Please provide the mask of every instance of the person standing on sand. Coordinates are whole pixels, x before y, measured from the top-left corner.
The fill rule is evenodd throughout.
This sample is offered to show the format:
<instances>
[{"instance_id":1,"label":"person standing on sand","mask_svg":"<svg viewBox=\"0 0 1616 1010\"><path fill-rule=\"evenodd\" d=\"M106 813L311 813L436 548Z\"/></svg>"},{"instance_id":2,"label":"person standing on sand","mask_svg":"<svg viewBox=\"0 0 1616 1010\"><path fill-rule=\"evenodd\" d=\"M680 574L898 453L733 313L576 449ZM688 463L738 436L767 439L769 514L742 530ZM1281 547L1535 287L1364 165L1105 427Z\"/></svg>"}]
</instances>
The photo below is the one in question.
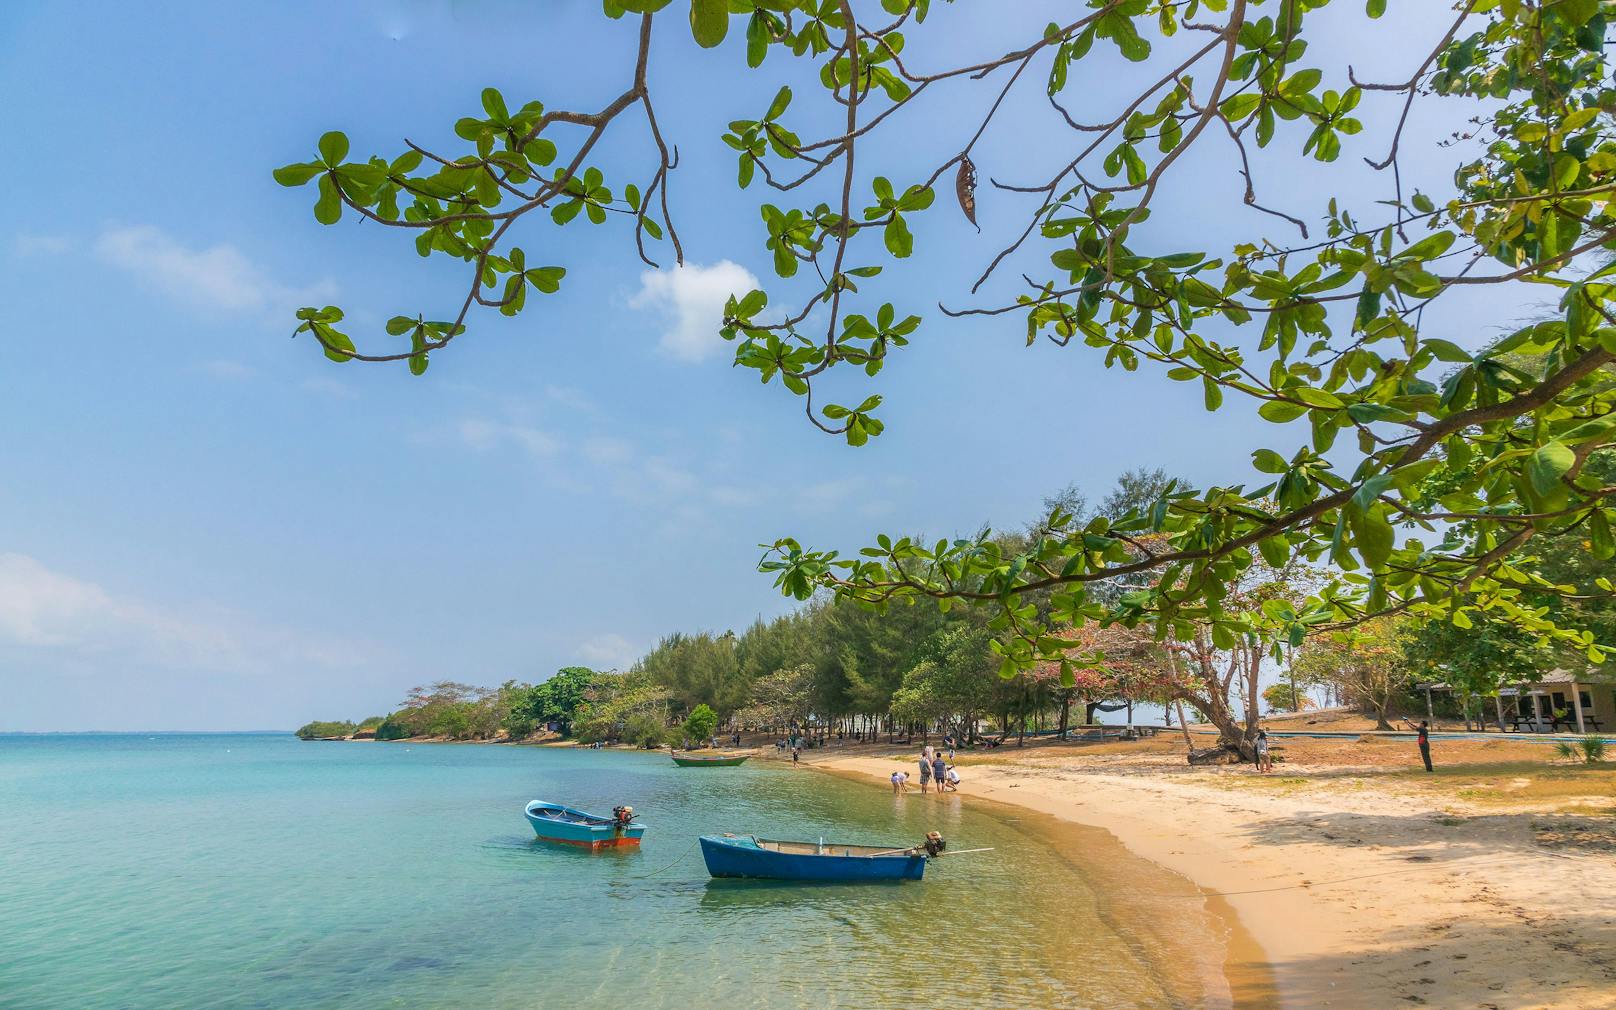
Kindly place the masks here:
<instances>
[{"instance_id":1,"label":"person standing on sand","mask_svg":"<svg viewBox=\"0 0 1616 1010\"><path fill-rule=\"evenodd\" d=\"M1429 720L1422 720L1416 728L1417 734L1417 744L1426 772L1434 772L1431 756L1429 737ZM1405 723L1412 725L1412 721L1404 719Z\"/></svg>"},{"instance_id":2,"label":"person standing on sand","mask_svg":"<svg viewBox=\"0 0 1616 1010\"><path fill-rule=\"evenodd\" d=\"M792 757L793 765L795 766L799 763L801 750L800 751L800 746L793 745L792 750Z\"/></svg>"},{"instance_id":3,"label":"person standing on sand","mask_svg":"<svg viewBox=\"0 0 1616 1010\"><path fill-rule=\"evenodd\" d=\"M1254 742L1254 748L1256 757L1257 769L1260 773L1271 772L1272 766L1269 743L1265 730L1260 730Z\"/></svg>"},{"instance_id":4,"label":"person standing on sand","mask_svg":"<svg viewBox=\"0 0 1616 1010\"><path fill-rule=\"evenodd\" d=\"M929 757L929 747L922 754L919 761L920 773L920 790L922 794L928 793L931 776L931 763Z\"/></svg>"}]
</instances>

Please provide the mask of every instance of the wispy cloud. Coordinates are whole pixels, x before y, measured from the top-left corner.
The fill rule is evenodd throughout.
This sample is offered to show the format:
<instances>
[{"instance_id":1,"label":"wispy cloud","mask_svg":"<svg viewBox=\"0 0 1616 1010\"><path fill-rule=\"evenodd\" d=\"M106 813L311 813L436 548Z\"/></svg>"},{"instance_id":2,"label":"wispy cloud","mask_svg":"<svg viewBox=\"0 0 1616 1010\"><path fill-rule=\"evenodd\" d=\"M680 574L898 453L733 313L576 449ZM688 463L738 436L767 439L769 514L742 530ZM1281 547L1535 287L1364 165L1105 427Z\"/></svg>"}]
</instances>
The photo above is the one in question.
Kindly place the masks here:
<instances>
[{"instance_id":1,"label":"wispy cloud","mask_svg":"<svg viewBox=\"0 0 1616 1010\"><path fill-rule=\"evenodd\" d=\"M634 456L633 446L626 440L609 436L591 436L585 438L580 445L580 451L584 458L595 465L606 466L627 464Z\"/></svg>"},{"instance_id":2,"label":"wispy cloud","mask_svg":"<svg viewBox=\"0 0 1616 1010\"><path fill-rule=\"evenodd\" d=\"M144 285L181 304L204 311L269 318L282 315L289 319L291 311L302 305L325 303L334 296L335 287L328 280L305 286L288 285L274 279L233 245L222 243L202 248L190 247L155 225L107 226L91 244L97 259L134 277Z\"/></svg>"},{"instance_id":3,"label":"wispy cloud","mask_svg":"<svg viewBox=\"0 0 1616 1010\"><path fill-rule=\"evenodd\" d=\"M578 656L592 667L603 669L627 669L638 657L638 651L624 636L614 633L605 633L593 637L581 643L576 650Z\"/></svg>"},{"instance_id":4,"label":"wispy cloud","mask_svg":"<svg viewBox=\"0 0 1616 1010\"><path fill-rule=\"evenodd\" d=\"M460 421L456 428L462 442L473 449L480 451L487 451L503 445L515 445L533 456L546 457L556 454L560 448L560 441L552 435L528 424L496 421L480 418L468 418Z\"/></svg>"},{"instance_id":5,"label":"wispy cloud","mask_svg":"<svg viewBox=\"0 0 1616 1010\"><path fill-rule=\"evenodd\" d=\"M667 324L659 338L659 347L675 359L690 362L699 362L721 351L725 345L720 335L724 304L731 294L739 297L760 286L758 279L747 269L729 260L722 260L710 266L688 264L668 270L643 272L640 288L630 300L630 307L657 311L663 315Z\"/></svg>"},{"instance_id":6,"label":"wispy cloud","mask_svg":"<svg viewBox=\"0 0 1616 1010\"><path fill-rule=\"evenodd\" d=\"M200 617L106 591L100 584L53 570L29 555L0 552L0 647L123 659L134 662L219 671L270 671L287 664L312 664L340 669L368 657L370 650L355 644L304 635L288 629L268 627L224 612Z\"/></svg>"}]
</instances>

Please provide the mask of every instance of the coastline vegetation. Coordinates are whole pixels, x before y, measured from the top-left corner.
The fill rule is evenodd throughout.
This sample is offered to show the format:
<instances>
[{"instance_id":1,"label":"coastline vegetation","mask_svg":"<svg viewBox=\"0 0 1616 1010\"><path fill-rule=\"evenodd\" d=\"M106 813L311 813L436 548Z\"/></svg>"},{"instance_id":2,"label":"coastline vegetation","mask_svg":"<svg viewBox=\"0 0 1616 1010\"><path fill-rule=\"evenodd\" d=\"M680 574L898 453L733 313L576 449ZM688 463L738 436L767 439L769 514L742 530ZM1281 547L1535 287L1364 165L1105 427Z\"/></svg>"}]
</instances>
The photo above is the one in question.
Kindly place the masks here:
<instances>
[{"instance_id":1,"label":"coastline vegetation","mask_svg":"<svg viewBox=\"0 0 1616 1010\"><path fill-rule=\"evenodd\" d=\"M1104 665L1079 669L1067 684L1057 663L1001 678L989 617L981 608L893 607L883 610L837 604L826 596L772 621L759 620L738 632L676 632L662 639L626 672L605 672L571 666L536 684L508 681L495 689L444 681L413 689L394 712L359 723L315 722L298 731L305 740L372 732L378 740L425 738L468 740L573 738L585 743L619 742L647 748L705 741L718 728L833 733L859 740L952 734L964 741L1066 731L1105 712L1152 702L1162 707L1170 724L1175 715L1245 726L1244 693L1254 690L1263 659L1261 649L1247 650L1245 663L1231 663L1208 636L1176 644L1121 626L1067 630L1075 642L1104 651ZM1526 640L1506 624L1478 615L1475 626L1457 639L1448 626L1389 616L1364 623L1350 633L1315 635L1288 652L1282 681L1254 694L1274 713L1324 704L1355 705L1386 729L1397 713L1424 710L1411 688L1440 658L1467 687L1459 706L1556 664L1574 665L1587 659L1555 645ZM1083 516L1119 515L1160 494L1173 480L1162 470L1129 470L1096 507L1070 487L1047 499L1045 506ZM1562 539L1545 545L1523 568L1552 585L1594 589L1604 566L1580 545ZM1601 640L1616 639L1616 607L1608 597L1526 587L1521 598L1564 611L1562 619L1597 629ZM1265 570L1246 587L1252 607L1290 606L1308 587L1306 569ZM1591 470L1616 478L1616 458L1601 452L1588 461ZM1039 534L1035 526L998 537L1006 550Z\"/></svg>"},{"instance_id":2,"label":"coastline vegetation","mask_svg":"<svg viewBox=\"0 0 1616 1010\"><path fill-rule=\"evenodd\" d=\"M299 738L305 740L330 739L340 739L348 737L355 733L358 727L354 723L345 721L312 721L299 728L295 733Z\"/></svg>"}]
</instances>

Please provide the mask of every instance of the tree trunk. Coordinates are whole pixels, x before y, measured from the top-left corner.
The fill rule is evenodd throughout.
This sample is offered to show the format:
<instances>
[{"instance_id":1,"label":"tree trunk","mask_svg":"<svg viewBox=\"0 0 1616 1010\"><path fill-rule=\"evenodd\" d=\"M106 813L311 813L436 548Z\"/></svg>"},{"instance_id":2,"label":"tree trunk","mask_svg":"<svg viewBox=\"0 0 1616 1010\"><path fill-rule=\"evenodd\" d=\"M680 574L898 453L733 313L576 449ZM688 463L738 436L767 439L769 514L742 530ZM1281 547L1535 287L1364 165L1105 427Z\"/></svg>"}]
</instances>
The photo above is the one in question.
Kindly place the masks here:
<instances>
[{"instance_id":1,"label":"tree trunk","mask_svg":"<svg viewBox=\"0 0 1616 1010\"><path fill-rule=\"evenodd\" d=\"M1069 711L1071 702L1071 691L1063 691L1059 721L1059 738L1063 741L1067 740L1068 734Z\"/></svg>"}]
</instances>

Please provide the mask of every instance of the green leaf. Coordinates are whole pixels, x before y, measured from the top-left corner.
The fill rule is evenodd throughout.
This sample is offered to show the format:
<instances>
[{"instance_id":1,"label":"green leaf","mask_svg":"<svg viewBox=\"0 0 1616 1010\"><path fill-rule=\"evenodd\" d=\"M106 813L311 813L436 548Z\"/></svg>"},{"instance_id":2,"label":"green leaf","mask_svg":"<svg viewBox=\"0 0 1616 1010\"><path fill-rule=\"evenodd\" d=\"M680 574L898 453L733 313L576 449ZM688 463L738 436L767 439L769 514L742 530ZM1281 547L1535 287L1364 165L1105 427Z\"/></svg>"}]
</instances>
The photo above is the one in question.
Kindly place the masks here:
<instances>
[{"instance_id":1,"label":"green leaf","mask_svg":"<svg viewBox=\"0 0 1616 1010\"><path fill-rule=\"evenodd\" d=\"M693 36L697 44L704 48L712 48L721 44L727 33L729 21L729 7L728 0L691 0L690 21Z\"/></svg>"},{"instance_id":2,"label":"green leaf","mask_svg":"<svg viewBox=\"0 0 1616 1010\"><path fill-rule=\"evenodd\" d=\"M1299 386L1284 390L1285 394L1310 406L1325 409L1339 409L1345 404L1336 395L1325 390L1309 387Z\"/></svg>"},{"instance_id":3,"label":"green leaf","mask_svg":"<svg viewBox=\"0 0 1616 1010\"><path fill-rule=\"evenodd\" d=\"M1613 539L1612 531L1608 520L1602 511L1596 510L1591 513L1589 518L1590 552L1594 558L1601 560L1610 559L1616 552L1616 539Z\"/></svg>"},{"instance_id":4,"label":"green leaf","mask_svg":"<svg viewBox=\"0 0 1616 1010\"><path fill-rule=\"evenodd\" d=\"M782 86L773 100L764 118L771 121L779 118L788 108L792 99L792 93L789 86Z\"/></svg>"},{"instance_id":5,"label":"green leaf","mask_svg":"<svg viewBox=\"0 0 1616 1010\"><path fill-rule=\"evenodd\" d=\"M1286 472L1289 468L1287 461L1278 453L1270 449L1262 448L1254 451L1252 455L1254 467L1263 473L1278 474Z\"/></svg>"},{"instance_id":6,"label":"green leaf","mask_svg":"<svg viewBox=\"0 0 1616 1010\"><path fill-rule=\"evenodd\" d=\"M318 188L319 196L314 209L314 216L321 224L328 225L336 223L341 217L343 205L335 182L328 173L320 177Z\"/></svg>"},{"instance_id":7,"label":"green leaf","mask_svg":"<svg viewBox=\"0 0 1616 1010\"><path fill-rule=\"evenodd\" d=\"M1370 569L1377 570L1384 566L1394 548L1395 532L1385 517L1383 510L1377 508L1349 514L1358 552Z\"/></svg>"},{"instance_id":8,"label":"green leaf","mask_svg":"<svg viewBox=\"0 0 1616 1010\"><path fill-rule=\"evenodd\" d=\"M1578 444L1590 441L1603 441L1616 433L1616 412L1597 419L1583 423L1565 432L1560 436L1560 440L1569 444Z\"/></svg>"},{"instance_id":9,"label":"green leaf","mask_svg":"<svg viewBox=\"0 0 1616 1010\"><path fill-rule=\"evenodd\" d=\"M323 166L319 162L290 164L273 170L272 175L276 182L285 187L295 187L304 185L323 170Z\"/></svg>"},{"instance_id":10,"label":"green leaf","mask_svg":"<svg viewBox=\"0 0 1616 1010\"><path fill-rule=\"evenodd\" d=\"M348 336L326 325L317 323L315 331L321 342L323 352L327 358L335 362L344 363L352 360L352 356L355 346Z\"/></svg>"},{"instance_id":11,"label":"green leaf","mask_svg":"<svg viewBox=\"0 0 1616 1010\"><path fill-rule=\"evenodd\" d=\"M1283 536L1275 536L1262 539L1258 543L1259 551L1265 562L1274 568L1281 568L1289 561L1290 551L1288 542Z\"/></svg>"},{"instance_id":12,"label":"green leaf","mask_svg":"<svg viewBox=\"0 0 1616 1010\"><path fill-rule=\"evenodd\" d=\"M349 141L345 134L339 131L332 131L324 134L318 141L318 150L325 164L330 167L335 167L340 164L349 152Z\"/></svg>"},{"instance_id":13,"label":"green leaf","mask_svg":"<svg viewBox=\"0 0 1616 1010\"><path fill-rule=\"evenodd\" d=\"M885 245L889 252L897 258L907 258L913 252L913 238L902 216L895 213L884 231Z\"/></svg>"},{"instance_id":14,"label":"green leaf","mask_svg":"<svg viewBox=\"0 0 1616 1010\"><path fill-rule=\"evenodd\" d=\"M1454 232L1442 231L1428 236L1399 253L1396 258L1400 260L1429 260L1441 255L1451 247L1456 239Z\"/></svg>"},{"instance_id":15,"label":"green leaf","mask_svg":"<svg viewBox=\"0 0 1616 1010\"><path fill-rule=\"evenodd\" d=\"M1284 423L1295 419L1303 415L1307 409L1304 405L1283 401L1269 401L1259 408L1258 414L1265 419L1275 423Z\"/></svg>"},{"instance_id":16,"label":"green leaf","mask_svg":"<svg viewBox=\"0 0 1616 1010\"><path fill-rule=\"evenodd\" d=\"M1559 488L1561 479L1575 463L1575 453L1560 441L1552 441L1537 449L1528 463L1527 470L1531 485L1539 495L1547 495Z\"/></svg>"},{"instance_id":17,"label":"green leaf","mask_svg":"<svg viewBox=\"0 0 1616 1010\"><path fill-rule=\"evenodd\" d=\"M509 120L509 112L502 96L498 89L489 86L481 91L481 102L484 109L491 120L502 122Z\"/></svg>"}]
</instances>

